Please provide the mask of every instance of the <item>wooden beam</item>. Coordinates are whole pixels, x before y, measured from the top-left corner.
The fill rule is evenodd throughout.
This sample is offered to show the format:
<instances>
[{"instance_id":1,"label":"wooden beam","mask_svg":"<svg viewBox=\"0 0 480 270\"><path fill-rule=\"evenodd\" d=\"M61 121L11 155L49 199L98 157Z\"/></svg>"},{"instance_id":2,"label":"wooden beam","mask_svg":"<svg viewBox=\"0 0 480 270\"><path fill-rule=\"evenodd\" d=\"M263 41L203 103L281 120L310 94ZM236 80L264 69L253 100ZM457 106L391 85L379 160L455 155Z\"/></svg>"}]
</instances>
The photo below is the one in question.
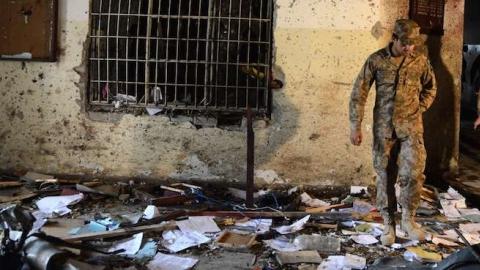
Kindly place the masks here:
<instances>
[{"instance_id":1,"label":"wooden beam","mask_svg":"<svg viewBox=\"0 0 480 270\"><path fill-rule=\"evenodd\" d=\"M175 222L167 222L169 223L159 224L147 225L128 228L119 229L111 231L99 232L82 234L78 235L70 235L62 238L62 240L69 242L83 241L96 240L106 238L110 238L114 237L130 235L142 232L161 231L168 230L177 228Z\"/></svg>"}]
</instances>

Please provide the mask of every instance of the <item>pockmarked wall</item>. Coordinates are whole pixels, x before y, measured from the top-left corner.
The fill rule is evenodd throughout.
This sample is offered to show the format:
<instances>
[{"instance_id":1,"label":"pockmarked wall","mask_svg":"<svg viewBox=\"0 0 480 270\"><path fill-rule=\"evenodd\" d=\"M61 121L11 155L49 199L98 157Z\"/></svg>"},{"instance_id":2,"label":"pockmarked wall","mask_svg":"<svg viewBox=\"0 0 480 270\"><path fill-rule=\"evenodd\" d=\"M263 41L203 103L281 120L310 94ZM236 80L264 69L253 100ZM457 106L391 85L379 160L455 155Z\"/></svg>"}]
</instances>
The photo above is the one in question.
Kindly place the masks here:
<instances>
[{"instance_id":1,"label":"pockmarked wall","mask_svg":"<svg viewBox=\"0 0 480 270\"><path fill-rule=\"evenodd\" d=\"M214 128L197 129L188 121L159 116L106 113L90 113L85 111L86 71L84 53L88 30L89 0L60 0L59 42L60 50L59 61L55 63L42 63L0 62L0 169L24 169L53 174L84 175L99 177L133 177L157 179L193 179L231 181L244 181L246 165L246 132ZM273 112L271 120L255 122L256 147L255 156L257 183L282 183L328 185L368 184L372 182L371 155L371 111L375 92L372 88L364 124L365 140L361 147L354 147L349 144L348 102L353 82L367 56L388 43L394 21L400 17L407 17L409 1L364 0L276 0L274 67L275 75L284 80L285 88L273 93ZM437 121L446 113L451 113L451 124L455 124L459 87L461 57L461 32L458 27L464 22L460 12L464 2L447 0L445 35L441 40L440 60L452 78L452 87L443 89L452 99L446 98L432 114L432 121ZM455 156L456 138L448 137L444 141L449 154L435 153L442 156L437 168Z\"/></svg>"}]
</instances>

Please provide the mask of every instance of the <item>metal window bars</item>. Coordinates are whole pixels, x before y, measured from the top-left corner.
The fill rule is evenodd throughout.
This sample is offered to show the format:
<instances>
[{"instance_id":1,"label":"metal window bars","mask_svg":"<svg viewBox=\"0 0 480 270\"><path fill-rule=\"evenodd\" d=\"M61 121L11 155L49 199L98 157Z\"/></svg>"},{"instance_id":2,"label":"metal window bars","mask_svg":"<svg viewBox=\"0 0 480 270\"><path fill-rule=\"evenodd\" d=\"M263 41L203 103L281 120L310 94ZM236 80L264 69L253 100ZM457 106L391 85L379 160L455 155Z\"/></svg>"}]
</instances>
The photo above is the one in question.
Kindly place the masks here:
<instances>
[{"instance_id":1,"label":"metal window bars","mask_svg":"<svg viewBox=\"0 0 480 270\"><path fill-rule=\"evenodd\" d=\"M110 107L121 102L128 107L148 107L155 106L160 108L197 111L244 112L248 106L258 114L270 114L271 94L268 87L270 78L272 39L273 0L93 0L91 6L90 50L89 65L89 104L94 107Z\"/></svg>"}]
</instances>

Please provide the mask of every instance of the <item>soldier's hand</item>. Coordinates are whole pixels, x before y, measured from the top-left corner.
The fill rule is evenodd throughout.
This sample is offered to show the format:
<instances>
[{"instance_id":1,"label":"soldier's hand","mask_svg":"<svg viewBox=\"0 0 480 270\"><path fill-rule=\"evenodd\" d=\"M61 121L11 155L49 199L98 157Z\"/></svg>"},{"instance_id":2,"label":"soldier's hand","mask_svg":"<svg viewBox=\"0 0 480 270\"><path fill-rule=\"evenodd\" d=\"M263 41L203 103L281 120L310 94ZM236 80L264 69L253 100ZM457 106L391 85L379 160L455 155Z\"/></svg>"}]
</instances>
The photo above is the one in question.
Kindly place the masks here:
<instances>
[{"instance_id":1,"label":"soldier's hand","mask_svg":"<svg viewBox=\"0 0 480 270\"><path fill-rule=\"evenodd\" d=\"M363 136L362 135L362 131L358 129L355 129L351 131L350 138L352 144L358 146L361 144Z\"/></svg>"},{"instance_id":2,"label":"soldier's hand","mask_svg":"<svg viewBox=\"0 0 480 270\"><path fill-rule=\"evenodd\" d=\"M475 131L480 124L480 116L478 116L474 123L474 129Z\"/></svg>"}]
</instances>

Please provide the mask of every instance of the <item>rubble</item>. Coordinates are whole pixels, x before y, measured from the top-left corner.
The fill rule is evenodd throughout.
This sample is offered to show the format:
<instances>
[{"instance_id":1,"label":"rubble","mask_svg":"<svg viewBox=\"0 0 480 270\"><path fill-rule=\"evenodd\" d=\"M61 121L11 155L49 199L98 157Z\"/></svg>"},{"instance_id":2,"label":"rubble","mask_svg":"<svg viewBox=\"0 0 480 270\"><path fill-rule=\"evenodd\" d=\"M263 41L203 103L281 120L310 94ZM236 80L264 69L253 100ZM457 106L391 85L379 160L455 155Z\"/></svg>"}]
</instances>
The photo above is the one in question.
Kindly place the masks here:
<instances>
[{"instance_id":1,"label":"rubble","mask_svg":"<svg viewBox=\"0 0 480 270\"><path fill-rule=\"evenodd\" d=\"M391 246L382 246L378 240L384 228L372 197L366 187L353 187L341 196L328 197L302 187L277 188L255 192L253 207L245 207L246 192L235 187L215 187L194 183L173 183L156 185L134 182L110 184L97 181L62 180L52 176L40 176L31 173L16 180L8 179L8 187L0 190L6 194L35 194L16 204L0 206L1 235L0 262L9 261L12 265L10 269L20 269L25 263L32 269L49 269L53 264L60 269L190 269L215 264L215 258L226 258L227 254L242 254L239 269L364 269L368 266L374 269L390 269L402 265L428 269L441 264L458 251L464 249L475 250L475 244L480 243L480 210L469 207L468 201L459 193L453 189L438 193L426 188L417 220L430 235L426 241L410 241L402 230L397 230L397 242Z\"/></svg>"}]
</instances>

